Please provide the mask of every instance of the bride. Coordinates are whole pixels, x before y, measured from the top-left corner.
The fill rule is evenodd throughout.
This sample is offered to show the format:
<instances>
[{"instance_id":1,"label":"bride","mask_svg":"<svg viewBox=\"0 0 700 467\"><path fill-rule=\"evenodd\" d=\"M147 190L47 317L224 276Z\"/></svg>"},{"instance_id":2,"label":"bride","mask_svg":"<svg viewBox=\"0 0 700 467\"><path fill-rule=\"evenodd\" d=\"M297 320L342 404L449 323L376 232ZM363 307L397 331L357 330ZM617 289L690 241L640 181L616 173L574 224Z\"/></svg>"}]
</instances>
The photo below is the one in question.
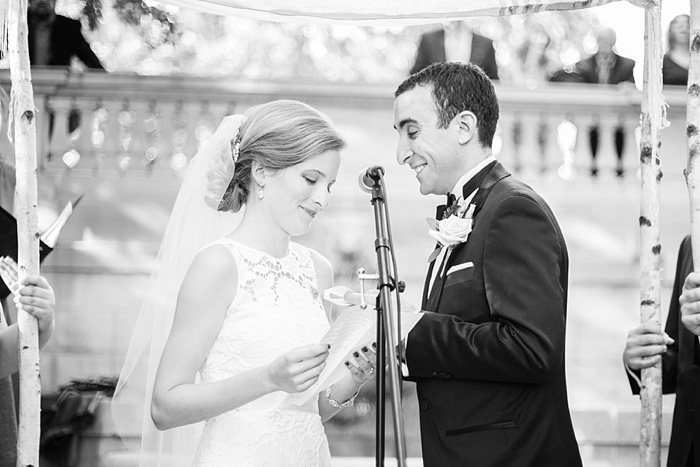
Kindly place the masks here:
<instances>
[{"instance_id":1,"label":"bride","mask_svg":"<svg viewBox=\"0 0 700 467\"><path fill-rule=\"evenodd\" d=\"M244 116L228 116L193 159L178 196L136 328L113 403L113 415L118 429L123 433L134 404L141 407L141 465L253 466L330 465L330 453L322 422L353 402L362 384L374 376L375 355L371 349L363 349L352 362L345 362L349 370L345 378L299 406L288 400L289 394L305 391L317 381L328 356L329 346L318 343L329 328L329 312L322 301L323 290L332 287L332 268L326 259L316 252L289 240L308 231L314 218L328 206L331 188L337 175L344 142L325 115L298 101L275 101L249 109ZM196 423L205 422L200 437Z\"/></svg>"}]
</instances>

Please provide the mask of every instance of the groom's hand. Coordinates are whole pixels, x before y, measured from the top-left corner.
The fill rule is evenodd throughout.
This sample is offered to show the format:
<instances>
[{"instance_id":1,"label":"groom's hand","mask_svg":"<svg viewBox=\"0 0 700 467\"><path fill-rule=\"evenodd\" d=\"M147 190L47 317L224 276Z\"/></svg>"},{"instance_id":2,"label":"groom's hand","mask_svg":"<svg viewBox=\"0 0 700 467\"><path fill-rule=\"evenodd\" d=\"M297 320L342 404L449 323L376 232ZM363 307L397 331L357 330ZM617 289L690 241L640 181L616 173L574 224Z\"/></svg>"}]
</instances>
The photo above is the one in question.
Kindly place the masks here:
<instances>
[{"instance_id":1,"label":"groom's hand","mask_svg":"<svg viewBox=\"0 0 700 467\"><path fill-rule=\"evenodd\" d=\"M325 367L330 348L329 344L316 344L298 347L280 356L268 366L267 374L270 387L274 391L284 391L290 393L302 392L314 384Z\"/></svg>"}]
</instances>

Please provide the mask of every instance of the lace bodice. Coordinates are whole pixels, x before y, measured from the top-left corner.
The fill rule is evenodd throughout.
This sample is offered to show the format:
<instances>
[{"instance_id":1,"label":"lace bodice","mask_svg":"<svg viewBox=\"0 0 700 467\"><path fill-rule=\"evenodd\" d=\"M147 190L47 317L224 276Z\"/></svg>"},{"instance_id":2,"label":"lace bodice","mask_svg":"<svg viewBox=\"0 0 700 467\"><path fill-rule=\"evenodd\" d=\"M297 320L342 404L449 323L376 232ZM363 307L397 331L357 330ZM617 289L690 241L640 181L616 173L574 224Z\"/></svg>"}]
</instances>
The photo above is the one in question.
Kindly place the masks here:
<instances>
[{"instance_id":1,"label":"lace bodice","mask_svg":"<svg viewBox=\"0 0 700 467\"><path fill-rule=\"evenodd\" d=\"M223 239L214 243L224 245L235 258L238 272L238 287L233 301L228 309L221 329L200 370L201 381L205 383L221 380L268 364L284 353L299 346L318 343L330 326L322 303L310 250L295 243L290 243L288 254L282 258L276 258L229 239ZM285 402L288 394L280 391L262 397L242 407L207 421L202 436L195 461L195 465L240 465L271 466L294 465L327 465L330 461L325 433L319 416L317 397L301 408Z\"/></svg>"}]
</instances>

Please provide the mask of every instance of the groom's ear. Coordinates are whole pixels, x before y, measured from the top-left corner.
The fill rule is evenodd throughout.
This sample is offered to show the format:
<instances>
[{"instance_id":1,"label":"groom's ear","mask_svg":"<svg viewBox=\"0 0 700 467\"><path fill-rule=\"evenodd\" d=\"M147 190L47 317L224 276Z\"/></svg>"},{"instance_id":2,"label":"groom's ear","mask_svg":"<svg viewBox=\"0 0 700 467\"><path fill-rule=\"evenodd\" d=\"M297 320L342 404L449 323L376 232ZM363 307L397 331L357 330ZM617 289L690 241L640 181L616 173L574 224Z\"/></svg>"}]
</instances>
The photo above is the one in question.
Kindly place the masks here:
<instances>
[{"instance_id":1,"label":"groom's ear","mask_svg":"<svg viewBox=\"0 0 700 467\"><path fill-rule=\"evenodd\" d=\"M476 137L478 129L477 125L478 121L474 113L470 111L463 111L456 116L455 119L457 125L458 139L459 144L466 144L474 138Z\"/></svg>"}]
</instances>

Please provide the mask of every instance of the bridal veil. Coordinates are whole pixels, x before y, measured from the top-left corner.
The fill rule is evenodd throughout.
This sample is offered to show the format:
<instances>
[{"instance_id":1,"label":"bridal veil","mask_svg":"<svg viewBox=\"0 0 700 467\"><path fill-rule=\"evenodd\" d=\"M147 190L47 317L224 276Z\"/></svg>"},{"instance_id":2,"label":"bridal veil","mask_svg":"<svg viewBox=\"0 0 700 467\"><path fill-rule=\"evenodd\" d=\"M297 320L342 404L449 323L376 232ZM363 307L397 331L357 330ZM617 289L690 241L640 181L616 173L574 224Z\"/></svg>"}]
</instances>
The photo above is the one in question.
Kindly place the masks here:
<instances>
[{"instance_id":1,"label":"bridal veil","mask_svg":"<svg viewBox=\"0 0 700 467\"><path fill-rule=\"evenodd\" d=\"M157 430L151 419L150 410L153 385L161 355L172 325L179 288L187 269L197 252L210 243L234 230L242 218L242 213L219 212L205 202L210 167L223 152L228 157L232 156L231 142L237 134L243 119L242 114L225 118L212 136L202 146L190 163L172 211L158 255L155 269L149 280L146 295L139 314L123 368L120 375L112 405L112 415L117 431L131 451L139 452L139 464L143 466L191 466L203 423L162 431Z\"/></svg>"}]
</instances>

